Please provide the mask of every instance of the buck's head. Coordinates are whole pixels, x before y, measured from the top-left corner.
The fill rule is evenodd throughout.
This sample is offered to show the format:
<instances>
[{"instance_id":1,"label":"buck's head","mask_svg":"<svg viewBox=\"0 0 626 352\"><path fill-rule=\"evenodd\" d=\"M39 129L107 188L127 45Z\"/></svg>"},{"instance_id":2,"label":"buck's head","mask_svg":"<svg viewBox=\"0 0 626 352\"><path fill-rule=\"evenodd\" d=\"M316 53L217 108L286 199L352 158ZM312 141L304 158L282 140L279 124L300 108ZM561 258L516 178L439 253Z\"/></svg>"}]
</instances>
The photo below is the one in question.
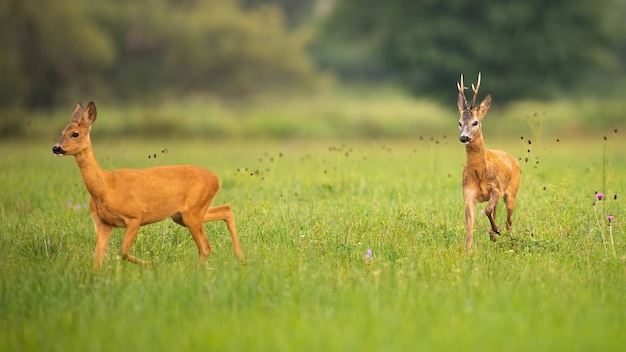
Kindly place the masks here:
<instances>
[{"instance_id":1,"label":"buck's head","mask_svg":"<svg viewBox=\"0 0 626 352\"><path fill-rule=\"evenodd\" d=\"M464 92L466 88L463 83L463 76L461 73L460 81L457 85L459 94L457 103L460 115L459 123L460 137L460 142L466 145L482 135L481 122L489 109L491 104L491 95L487 95L481 103L475 107L475 103L481 79L480 72L476 86L472 85L472 89L474 94L472 100L471 105L468 105Z\"/></svg>"},{"instance_id":2,"label":"buck's head","mask_svg":"<svg viewBox=\"0 0 626 352\"><path fill-rule=\"evenodd\" d=\"M61 133L61 136L57 143L52 148L53 153L58 156L69 155L75 155L91 147L90 134L91 125L95 122L97 113L95 104L91 101L85 110L79 101L72 112L70 122Z\"/></svg>"}]
</instances>

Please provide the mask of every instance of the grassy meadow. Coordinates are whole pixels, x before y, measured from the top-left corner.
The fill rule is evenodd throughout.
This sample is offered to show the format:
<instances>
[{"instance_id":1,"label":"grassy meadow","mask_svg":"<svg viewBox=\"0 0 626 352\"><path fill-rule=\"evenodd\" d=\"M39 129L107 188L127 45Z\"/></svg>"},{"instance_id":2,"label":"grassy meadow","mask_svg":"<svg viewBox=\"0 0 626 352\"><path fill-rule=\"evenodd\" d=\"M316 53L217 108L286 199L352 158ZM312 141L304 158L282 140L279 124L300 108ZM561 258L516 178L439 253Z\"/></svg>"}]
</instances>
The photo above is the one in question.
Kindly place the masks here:
<instances>
[{"instance_id":1,"label":"grassy meadow","mask_svg":"<svg viewBox=\"0 0 626 352\"><path fill-rule=\"evenodd\" d=\"M626 143L620 130L561 133L530 123L503 135L495 129L511 122L489 124L495 113L484 121L486 146L505 149L520 159L524 173L512 230L494 243L489 240L487 217L477 218L473 251L465 253L464 209L459 180L466 153L457 139L456 116L429 105L430 113L410 121L409 107L395 110L405 124L386 124L392 138L376 135L377 114L363 117L367 107L353 107L363 119L335 118L340 127L351 128L371 122L372 138L351 138L324 132L328 125L311 120L311 127L326 138L308 138L307 119L271 125L275 131L295 128L303 138L248 138L227 115L223 119L224 130L234 131L228 139L195 134L156 138L118 137L106 132L127 120L101 106L91 139L102 168L141 167L183 163L198 164L220 175L223 186L214 204L232 204L242 247L249 261L244 266L235 259L225 223L206 223L213 251L205 265L196 269L197 249L187 230L168 220L142 228L130 252L155 264L147 268L121 261L117 256L124 232L115 229L102 270L91 271L95 235L87 208L88 196L73 157L55 158L50 150L70 114L54 119L54 126L31 125L32 130L52 131L47 139L33 132L22 139L5 139L0 145L0 351L212 350L221 351L265 350L270 351L400 351L404 350L617 351L626 349L626 205ZM318 103L300 114L313 117ZM501 225L505 215L501 204L498 216ZM595 192L604 193L605 199L598 202ZM533 108L518 114L533 116ZM261 119L240 122L257 124Z\"/></svg>"}]
</instances>

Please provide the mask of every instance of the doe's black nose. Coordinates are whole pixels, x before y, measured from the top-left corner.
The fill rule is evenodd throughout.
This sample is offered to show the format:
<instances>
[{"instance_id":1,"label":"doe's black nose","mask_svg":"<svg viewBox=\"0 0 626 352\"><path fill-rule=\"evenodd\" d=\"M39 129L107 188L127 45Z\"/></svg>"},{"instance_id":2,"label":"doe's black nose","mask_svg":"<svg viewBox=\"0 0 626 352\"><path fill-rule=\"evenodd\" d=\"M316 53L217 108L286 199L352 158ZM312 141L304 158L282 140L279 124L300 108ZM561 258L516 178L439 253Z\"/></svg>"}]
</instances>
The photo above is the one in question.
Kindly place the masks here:
<instances>
[{"instance_id":1,"label":"doe's black nose","mask_svg":"<svg viewBox=\"0 0 626 352\"><path fill-rule=\"evenodd\" d=\"M59 154L63 154L66 152L59 146L55 145L54 147L53 145L52 151L53 153L58 155Z\"/></svg>"},{"instance_id":2,"label":"doe's black nose","mask_svg":"<svg viewBox=\"0 0 626 352\"><path fill-rule=\"evenodd\" d=\"M470 137L466 136L460 136L460 142L463 143L469 143L470 141Z\"/></svg>"}]
</instances>

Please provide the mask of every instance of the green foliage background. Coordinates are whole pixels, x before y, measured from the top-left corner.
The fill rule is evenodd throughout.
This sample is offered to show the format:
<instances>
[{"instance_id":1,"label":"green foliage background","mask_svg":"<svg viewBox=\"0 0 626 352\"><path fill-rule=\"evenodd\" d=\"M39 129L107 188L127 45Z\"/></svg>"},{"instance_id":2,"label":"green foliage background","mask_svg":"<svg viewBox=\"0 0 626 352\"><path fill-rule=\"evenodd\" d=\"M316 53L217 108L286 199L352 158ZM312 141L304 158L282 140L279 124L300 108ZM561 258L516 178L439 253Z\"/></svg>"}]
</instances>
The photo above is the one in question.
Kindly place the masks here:
<instances>
[{"instance_id":1,"label":"green foliage background","mask_svg":"<svg viewBox=\"0 0 626 352\"><path fill-rule=\"evenodd\" d=\"M347 39L357 42L376 58L374 62L416 94L448 102L451 88L462 71L474 79L480 70L489 81L489 89L501 102L527 98L548 98L559 94L576 92L575 86L585 85L586 95L600 86L588 87L589 81L611 81L608 75L623 75L624 63L619 51L624 48L626 28L622 19L626 8L623 1L603 0L592 2L581 0L562 0L548 2L536 0L522 2L485 0L468 2L463 0L443 1L414 1L408 0L386 1L343 0L337 2L337 7L330 16L325 32L326 36L342 43Z\"/></svg>"},{"instance_id":2,"label":"green foliage background","mask_svg":"<svg viewBox=\"0 0 626 352\"><path fill-rule=\"evenodd\" d=\"M0 63L0 74L4 77L0 84L0 106L53 106L58 103L76 100L76 96L97 96L103 99L126 101L158 96L180 94L191 91L200 91L220 96L245 96L270 90L276 91L313 88L320 81L304 48L310 38L306 31L290 30L286 26L282 9L268 3L249 9L243 9L236 0L169 1L163 0L130 2L117 0L104 2L72 0L60 2L33 0L1 0L0 5L0 45L3 53Z\"/></svg>"},{"instance_id":3,"label":"green foliage background","mask_svg":"<svg viewBox=\"0 0 626 352\"><path fill-rule=\"evenodd\" d=\"M459 0L440 2L435 1L281 0L145 0L132 2L117 0L104 2L73 0L54 2L39 0L0 0L0 13L0 107L48 108L73 102L81 95L123 103L151 98L180 97L193 92L231 99L270 94L306 94L328 86L331 76L338 77L340 83L362 82L378 84L383 81L399 83L417 96L432 98L446 103L460 71L472 78L479 70L489 82L489 89L499 101L584 95L618 95L623 91L626 39L626 28L622 20L626 10L626 2L622 0L602 0L591 2L579 0L545 2L537 0L523 2L484 0L469 3Z\"/></svg>"}]
</instances>

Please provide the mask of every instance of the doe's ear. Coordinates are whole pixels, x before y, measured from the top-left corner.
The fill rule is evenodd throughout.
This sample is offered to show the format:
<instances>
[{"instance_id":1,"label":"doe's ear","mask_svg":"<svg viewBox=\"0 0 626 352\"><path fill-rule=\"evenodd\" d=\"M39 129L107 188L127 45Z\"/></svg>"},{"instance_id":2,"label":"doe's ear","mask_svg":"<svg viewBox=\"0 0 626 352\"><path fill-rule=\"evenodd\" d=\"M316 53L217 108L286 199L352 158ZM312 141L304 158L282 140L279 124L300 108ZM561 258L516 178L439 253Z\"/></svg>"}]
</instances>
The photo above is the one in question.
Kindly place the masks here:
<instances>
[{"instance_id":1,"label":"doe's ear","mask_svg":"<svg viewBox=\"0 0 626 352\"><path fill-rule=\"evenodd\" d=\"M90 125L94 123L96 119L97 113L96 107L94 103L93 102L89 102L83 114L83 120L89 124Z\"/></svg>"},{"instance_id":2,"label":"doe's ear","mask_svg":"<svg viewBox=\"0 0 626 352\"><path fill-rule=\"evenodd\" d=\"M71 114L71 117L70 122L75 123L79 123L82 121L82 117L83 111L84 110L83 105L79 102L77 102Z\"/></svg>"},{"instance_id":3,"label":"doe's ear","mask_svg":"<svg viewBox=\"0 0 626 352\"><path fill-rule=\"evenodd\" d=\"M479 113L481 120L490 108L492 100L491 96L492 95L488 94L479 105Z\"/></svg>"}]
</instances>

